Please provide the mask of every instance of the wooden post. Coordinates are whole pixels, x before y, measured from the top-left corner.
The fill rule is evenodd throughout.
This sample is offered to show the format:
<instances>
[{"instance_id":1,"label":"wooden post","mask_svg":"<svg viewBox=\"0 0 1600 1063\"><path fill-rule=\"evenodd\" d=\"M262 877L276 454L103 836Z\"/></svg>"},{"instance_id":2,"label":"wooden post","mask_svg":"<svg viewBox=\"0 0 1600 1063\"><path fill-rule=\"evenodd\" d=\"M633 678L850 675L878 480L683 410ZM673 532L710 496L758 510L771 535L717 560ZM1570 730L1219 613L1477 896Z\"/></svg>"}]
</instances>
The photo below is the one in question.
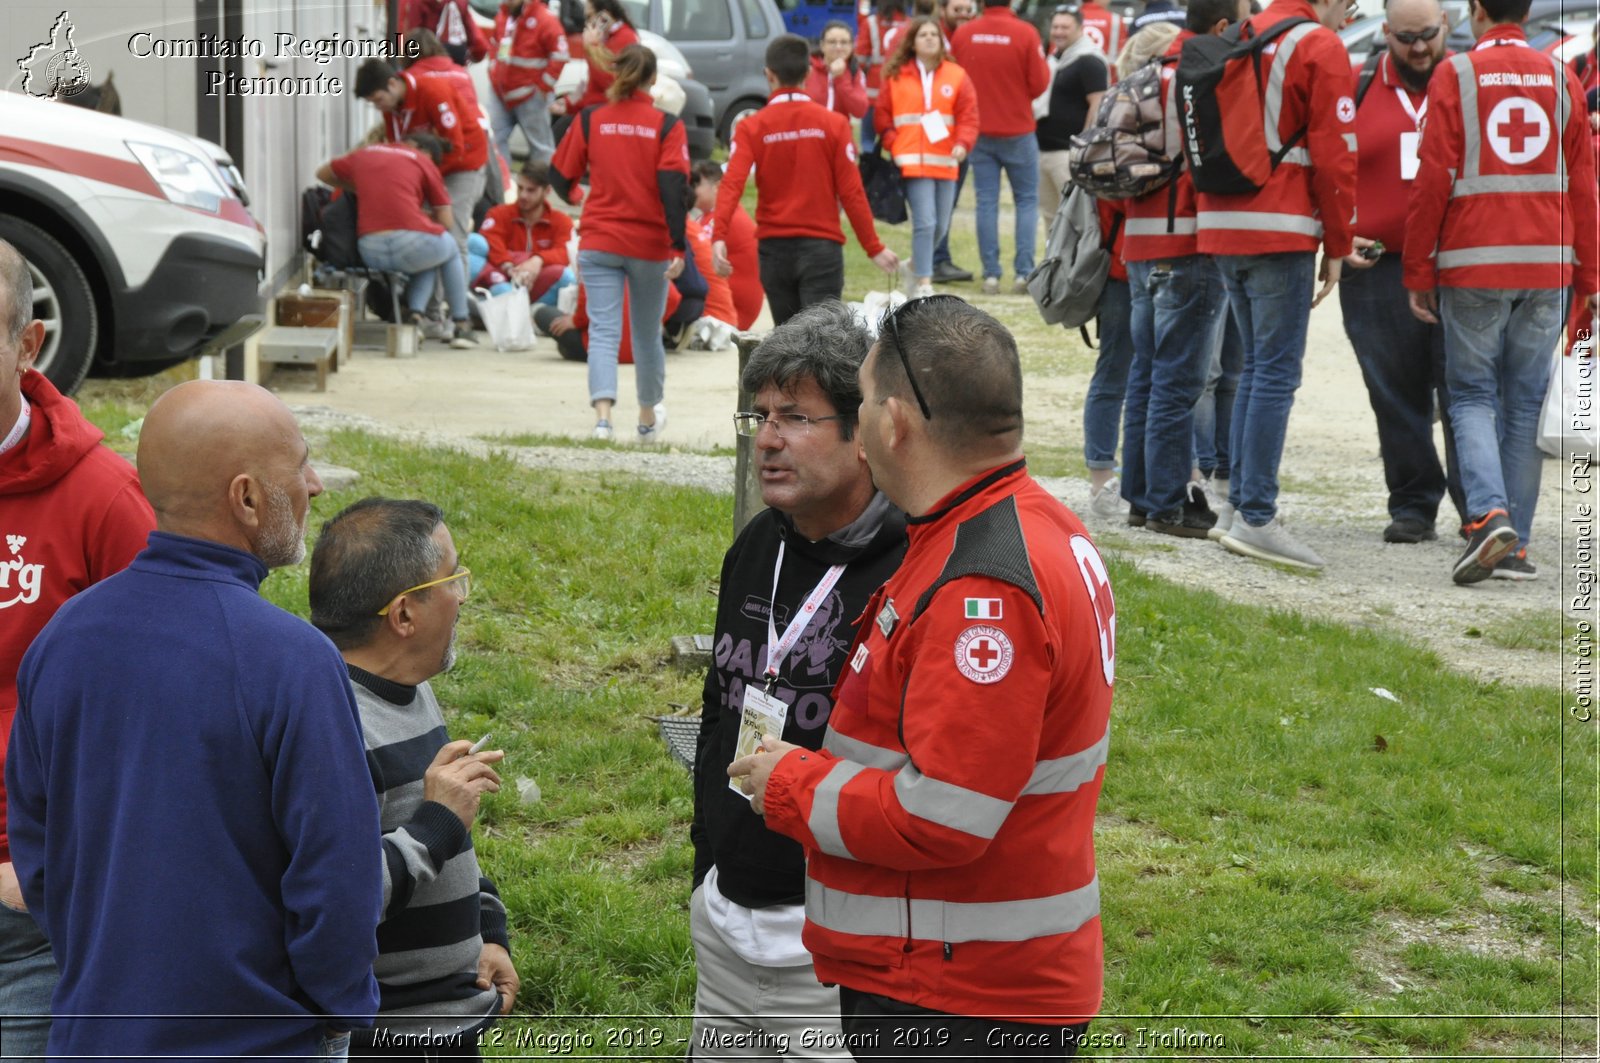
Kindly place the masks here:
<instances>
[{"instance_id":1,"label":"wooden post","mask_svg":"<svg viewBox=\"0 0 1600 1063\"><path fill-rule=\"evenodd\" d=\"M735 538L748 522L765 507L761 499L759 470L754 453L754 441L752 437L736 436L735 497L733 534ZM751 355L764 337L748 332L740 332L735 337L738 353L738 365L740 377L736 410L749 410L755 396L743 389L742 382L744 370Z\"/></svg>"}]
</instances>

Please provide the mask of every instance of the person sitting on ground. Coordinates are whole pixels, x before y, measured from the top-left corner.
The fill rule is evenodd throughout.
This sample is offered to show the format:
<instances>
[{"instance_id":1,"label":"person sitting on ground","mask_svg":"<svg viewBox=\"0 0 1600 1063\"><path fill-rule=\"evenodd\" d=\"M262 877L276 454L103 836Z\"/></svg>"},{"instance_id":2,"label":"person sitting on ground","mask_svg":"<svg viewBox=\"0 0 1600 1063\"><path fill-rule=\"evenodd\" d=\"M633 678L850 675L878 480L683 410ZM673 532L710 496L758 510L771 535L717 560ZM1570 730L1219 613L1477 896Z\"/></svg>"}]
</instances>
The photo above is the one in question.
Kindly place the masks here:
<instances>
[{"instance_id":1,"label":"person sitting on ground","mask_svg":"<svg viewBox=\"0 0 1600 1063\"><path fill-rule=\"evenodd\" d=\"M309 588L311 622L338 647L349 676L377 792L382 828L384 918L377 928L378 955L373 967L381 996L376 1025L352 1038L351 1056L390 1055L393 1039L425 1036L442 1045L456 1034L470 1047L474 1035L511 1010L520 982L510 957L506 910L493 883L481 874L470 833L483 795L499 791L500 779L492 766L505 756L498 748L473 752L467 740L452 741L429 680L454 665L457 619L470 590L470 571L462 566L439 507L423 501L368 497L348 507L324 525L312 555Z\"/></svg>"},{"instance_id":2,"label":"person sitting on ground","mask_svg":"<svg viewBox=\"0 0 1600 1063\"><path fill-rule=\"evenodd\" d=\"M587 362L590 320L585 286L580 282L577 287L577 300L572 313L564 313L554 306L537 305L533 309L535 326L556 340L558 351L563 359L570 361ZM617 360L619 364L634 364L627 296L624 296L621 324L621 333ZM665 312L662 319L662 326L669 329L687 301L674 283L669 286ZM690 320L699 317L697 311Z\"/></svg>"},{"instance_id":3,"label":"person sitting on ground","mask_svg":"<svg viewBox=\"0 0 1600 1063\"><path fill-rule=\"evenodd\" d=\"M761 283L755 222L741 203L735 206L725 234L717 235L713 222L717 195L723 173L721 164L713 160L701 160L691 166L691 191L694 197L694 211L713 243L720 239L726 244L730 270L727 279L731 289L736 316L734 322L741 331L750 329L759 317L765 302L765 293Z\"/></svg>"},{"instance_id":4,"label":"person sitting on ground","mask_svg":"<svg viewBox=\"0 0 1600 1063\"><path fill-rule=\"evenodd\" d=\"M508 281L526 288L531 301L556 306L560 291L576 281L569 264L568 246L574 227L570 216L548 204L549 162L531 159L521 168L516 179L517 201L490 208L474 239L469 239L469 255L479 239L484 246L485 264L472 283L491 288Z\"/></svg>"},{"instance_id":5,"label":"person sitting on ground","mask_svg":"<svg viewBox=\"0 0 1600 1063\"><path fill-rule=\"evenodd\" d=\"M370 269L399 271L411 276L405 294L411 321L421 327L427 323L426 309L438 275L443 277L446 299L455 328L449 345L457 349L475 346L471 333L465 278L461 260L449 231L453 219L450 198L436 165L443 145L434 137L413 132L399 143L381 143L363 147L319 167L316 177L325 183L356 195L358 246L362 260ZM423 209L426 204L431 210L431 218Z\"/></svg>"}]
</instances>

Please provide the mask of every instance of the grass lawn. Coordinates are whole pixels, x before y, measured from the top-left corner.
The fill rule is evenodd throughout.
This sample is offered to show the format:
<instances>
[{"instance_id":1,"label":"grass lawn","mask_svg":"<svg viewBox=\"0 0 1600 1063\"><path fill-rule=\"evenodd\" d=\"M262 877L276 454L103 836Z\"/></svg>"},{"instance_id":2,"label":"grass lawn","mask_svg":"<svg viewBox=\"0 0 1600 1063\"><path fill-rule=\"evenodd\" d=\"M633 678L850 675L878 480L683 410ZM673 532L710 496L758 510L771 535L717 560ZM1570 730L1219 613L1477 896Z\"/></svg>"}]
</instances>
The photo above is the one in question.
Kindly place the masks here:
<instances>
[{"instance_id":1,"label":"grass lawn","mask_svg":"<svg viewBox=\"0 0 1600 1063\"><path fill-rule=\"evenodd\" d=\"M1101 1056L1419 1058L1592 1056L1596 1047L1596 729L1571 722L1557 691L1479 682L1447 671L1435 656L1383 635L1232 603L1147 576L1110 535L1106 544L1121 621L1112 744L1097 832L1107 958ZM318 457L361 471L358 487L317 501L313 524L367 493L423 497L442 505L475 586L462 614L460 664L435 684L457 738L494 732L508 786L485 803L477 832L481 860L506 899L523 987L516 1013L484 1042L490 1055L683 1056L695 981L688 931L690 782L643 717L697 701L701 677L670 668L669 637L710 630L732 498L617 475L571 475L342 431L312 444ZM1087 373L1092 355L1054 329L1055 343L1023 342L1030 373ZM138 416L150 394L132 389L85 405L112 432ZM306 566L273 574L265 586L270 599L304 616ZM1082 472L1074 447L1028 448L1036 473ZM851 244L849 291L859 297L873 269ZM1044 329L1021 298L1010 322L1024 339ZM975 267L969 215L956 240L956 261ZM908 251L909 226L888 239Z\"/></svg>"}]
</instances>

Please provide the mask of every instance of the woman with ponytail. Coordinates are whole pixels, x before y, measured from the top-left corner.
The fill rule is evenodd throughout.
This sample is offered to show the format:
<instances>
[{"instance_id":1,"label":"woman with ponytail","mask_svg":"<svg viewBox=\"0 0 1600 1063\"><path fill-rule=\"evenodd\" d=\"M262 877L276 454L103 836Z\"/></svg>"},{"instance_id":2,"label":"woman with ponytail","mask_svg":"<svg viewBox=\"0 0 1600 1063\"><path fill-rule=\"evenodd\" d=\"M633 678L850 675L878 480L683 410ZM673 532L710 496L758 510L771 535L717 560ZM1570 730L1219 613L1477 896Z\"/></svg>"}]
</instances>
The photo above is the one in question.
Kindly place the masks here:
<instances>
[{"instance_id":1,"label":"woman with ponytail","mask_svg":"<svg viewBox=\"0 0 1600 1063\"><path fill-rule=\"evenodd\" d=\"M656 76L656 57L642 45L632 44L618 53L606 104L584 109L569 127L550 166L551 186L570 203L583 199L578 260L579 276L587 292L591 323L588 356L588 387L596 417L593 438L612 439L611 412L617 397L617 358L626 295L632 335L639 420L637 431L639 443L656 443L665 424L664 400L665 356L660 327L670 282L683 271L689 162L685 129L679 119L654 107L648 92ZM582 196L579 181L587 172L590 180L587 196Z\"/></svg>"}]
</instances>

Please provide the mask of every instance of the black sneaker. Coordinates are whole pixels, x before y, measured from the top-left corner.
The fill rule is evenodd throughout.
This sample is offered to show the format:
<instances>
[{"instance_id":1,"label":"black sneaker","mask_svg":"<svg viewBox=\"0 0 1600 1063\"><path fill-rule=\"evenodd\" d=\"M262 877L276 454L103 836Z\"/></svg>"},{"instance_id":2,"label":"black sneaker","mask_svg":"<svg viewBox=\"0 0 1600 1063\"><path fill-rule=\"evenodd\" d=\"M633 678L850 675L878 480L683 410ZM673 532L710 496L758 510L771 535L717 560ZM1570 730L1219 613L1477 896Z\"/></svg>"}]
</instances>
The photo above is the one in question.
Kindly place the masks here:
<instances>
[{"instance_id":1,"label":"black sneaker","mask_svg":"<svg viewBox=\"0 0 1600 1063\"><path fill-rule=\"evenodd\" d=\"M1470 584L1489 578L1502 558L1513 549L1518 539L1505 510L1496 508L1476 521L1470 522L1465 528L1469 536L1467 548L1455 565L1453 571L1453 581L1458 584Z\"/></svg>"},{"instance_id":2,"label":"black sneaker","mask_svg":"<svg viewBox=\"0 0 1600 1063\"><path fill-rule=\"evenodd\" d=\"M1210 508L1204 492L1199 483L1190 481L1186 487L1186 496L1178 511L1169 514L1148 517L1145 526L1148 530L1173 536L1204 539L1217 522L1217 516Z\"/></svg>"},{"instance_id":3,"label":"black sneaker","mask_svg":"<svg viewBox=\"0 0 1600 1063\"><path fill-rule=\"evenodd\" d=\"M1416 518L1402 517L1392 521L1383 532L1383 541L1387 543L1412 544L1436 540L1437 536L1434 525Z\"/></svg>"},{"instance_id":4,"label":"black sneaker","mask_svg":"<svg viewBox=\"0 0 1600 1063\"><path fill-rule=\"evenodd\" d=\"M1526 549L1523 548L1507 554L1496 564L1491 574L1492 578L1519 581L1527 581L1536 579L1538 575L1537 567L1527 559Z\"/></svg>"},{"instance_id":5,"label":"black sneaker","mask_svg":"<svg viewBox=\"0 0 1600 1063\"><path fill-rule=\"evenodd\" d=\"M1126 524L1131 527L1140 528L1145 527L1147 522L1147 512L1136 506L1130 503L1126 519Z\"/></svg>"},{"instance_id":6,"label":"black sneaker","mask_svg":"<svg viewBox=\"0 0 1600 1063\"><path fill-rule=\"evenodd\" d=\"M932 281L940 283L954 283L971 282L974 278L974 274L957 266L952 262L939 262L934 265L932 276Z\"/></svg>"}]
</instances>

